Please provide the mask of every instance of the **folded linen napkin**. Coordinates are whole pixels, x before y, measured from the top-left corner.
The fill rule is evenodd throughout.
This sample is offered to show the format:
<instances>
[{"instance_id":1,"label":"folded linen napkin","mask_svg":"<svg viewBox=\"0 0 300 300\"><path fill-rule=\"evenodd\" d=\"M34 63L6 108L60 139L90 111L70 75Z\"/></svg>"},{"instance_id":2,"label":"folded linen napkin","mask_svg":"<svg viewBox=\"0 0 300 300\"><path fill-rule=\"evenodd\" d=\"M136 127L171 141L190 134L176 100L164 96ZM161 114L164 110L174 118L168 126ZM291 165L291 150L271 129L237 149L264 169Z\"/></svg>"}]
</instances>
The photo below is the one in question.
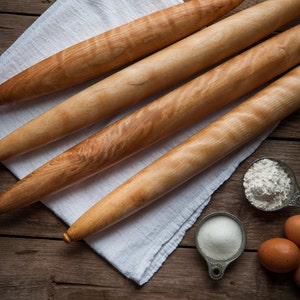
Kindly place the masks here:
<instances>
[{"instance_id":1,"label":"folded linen napkin","mask_svg":"<svg viewBox=\"0 0 300 300\"><path fill-rule=\"evenodd\" d=\"M153 204L109 229L87 238L86 242L99 254L107 260L124 275L141 285L147 282L160 267L171 252L175 250L186 232L194 223L209 201L212 194L233 172L240 163L255 150L268 134L266 134L215 165L203 173ZM178 0L163 0L159 1L147 0L140 2L133 0L63 0L57 0L0 58L0 83L33 64L75 43L147 14L182 2ZM230 105L169 138L152 146L138 154L91 178L53 196L43 199L43 203L69 225L97 201L138 171L207 124L234 106ZM3 162L18 178L22 178L32 171L58 154L130 111L122 113L45 147ZM90 82L57 93L21 103L0 107L1 138L42 112L67 98L92 83ZM234 105L244 100L240 99Z\"/></svg>"}]
</instances>

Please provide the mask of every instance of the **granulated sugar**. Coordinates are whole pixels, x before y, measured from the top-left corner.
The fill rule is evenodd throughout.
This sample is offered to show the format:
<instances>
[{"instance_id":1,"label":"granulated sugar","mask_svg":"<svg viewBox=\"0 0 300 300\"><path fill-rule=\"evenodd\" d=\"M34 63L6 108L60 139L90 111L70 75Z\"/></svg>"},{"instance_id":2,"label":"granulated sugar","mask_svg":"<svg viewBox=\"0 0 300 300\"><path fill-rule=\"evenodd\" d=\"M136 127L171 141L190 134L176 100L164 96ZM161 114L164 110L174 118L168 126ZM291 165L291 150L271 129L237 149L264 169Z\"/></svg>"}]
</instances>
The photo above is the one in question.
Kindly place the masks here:
<instances>
[{"instance_id":1,"label":"granulated sugar","mask_svg":"<svg viewBox=\"0 0 300 300\"><path fill-rule=\"evenodd\" d=\"M200 228L197 237L197 242L200 247L202 252L208 257L214 260L219 260L223 261L231 258L238 253L243 241L243 237L242 232L240 227L231 217L225 216L220 215L207 220Z\"/></svg>"},{"instance_id":2,"label":"granulated sugar","mask_svg":"<svg viewBox=\"0 0 300 300\"><path fill-rule=\"evenodd\" d=\"M292 183L288 173L285 170L277 161L272 159L265 158L260 160L259 160L252 165L245 174L243 180L243 184L245 192L246 198L256 207L260 209L267 210L273 210L281 207L289 195L291 191L292 187Z\"/></svg>"}]
</instances>

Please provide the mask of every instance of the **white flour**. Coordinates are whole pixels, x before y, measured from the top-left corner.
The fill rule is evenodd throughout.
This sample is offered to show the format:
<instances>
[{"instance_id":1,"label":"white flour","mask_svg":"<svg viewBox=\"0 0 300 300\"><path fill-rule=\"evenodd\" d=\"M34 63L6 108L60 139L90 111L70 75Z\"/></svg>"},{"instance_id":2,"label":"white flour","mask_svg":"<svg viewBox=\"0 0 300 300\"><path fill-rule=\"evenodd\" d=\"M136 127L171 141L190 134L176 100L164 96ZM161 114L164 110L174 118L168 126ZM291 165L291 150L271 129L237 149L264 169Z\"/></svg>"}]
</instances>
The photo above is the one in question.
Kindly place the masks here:
<instances>
[{"instance_id":1,"label":"white flour","mask_svg":"<svg viewBox=\"0 0 300 300\"><path fill-rule=\"evenodd\" d=\"M243 184L245 191L246 198L256 207L260 209L267 210L272 210L278 208L282 205L289 195L291 191L292 187L291 179L288 174L280 165L277 161L270 159L265 158L258 161L253 164L244 175Z\"/></svg>"},{"instance_id":2,"label":"white flour","mask_svg":"<svg viewBox=\"0 0 300 300\"><path fill-rule=\"evenodd\" d=\"M238 253L243 241L243 236L242 231L239 225L231 218L227 216L216 216L209 219L200 227L197 237L198 244L204 254L212 259L217 260L227 260L231 258Z\"/></svg>"}]
</instances>

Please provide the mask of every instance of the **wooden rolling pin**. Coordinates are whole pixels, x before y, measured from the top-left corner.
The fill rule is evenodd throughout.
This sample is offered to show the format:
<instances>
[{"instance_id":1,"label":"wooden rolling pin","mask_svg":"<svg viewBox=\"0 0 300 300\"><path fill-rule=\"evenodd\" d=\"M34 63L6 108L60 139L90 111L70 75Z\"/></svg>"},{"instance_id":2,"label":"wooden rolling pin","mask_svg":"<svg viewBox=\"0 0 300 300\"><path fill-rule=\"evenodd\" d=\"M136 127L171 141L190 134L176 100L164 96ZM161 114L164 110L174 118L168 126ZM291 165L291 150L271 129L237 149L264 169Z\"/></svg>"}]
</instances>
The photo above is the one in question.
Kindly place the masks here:
<instances>
[{"instance_id":1,"label":"wooden rolling pin","mask_svg":"<svg viewBox=\"0 0 300 300\"><path fill-rule=\"evenodd\" d=\"M0 213L31 204L50 194L52 194L101 171L158 140L187 125L196 119L218 109L222 106L239 97L272 78L300 63L300 24L252 48L185 84L121 120L102 130L56 157L19 181L0 196Z\"/></svg>"},{"instance_id":2,"label":"wooden rolling pin","mask_svg":"<svg viewBox=\"0 0 300 300\"><path fill-rule=\"evenodd\" d=\"M74 85L105 73L135 60L164 47L196 31L227 13L244 0L194 0L176 5L140 18L99 35L88 39L72 46L53 55L27 69L0 85L0 105L3 104L35 97L42 95Z\"/></svg>"},{"instance_id":3,"label":"wooden rolling pin","mask_svg":"<svg viewBox=\"0 0 300 300\"><path fill-rule=\"evenodd\" d=\"M0 161L4 160L18 154L23 153L60 138L70 133L90 125L100 120L176 83L225 58L257 41L300 14L300 0L268 0L222 20L130 66L118 72L68 99L19 128L0 141Z\"/></svg>"},{"instance_id":4,"label":"wooden rolling pin","mask_svg":"<svg viewBox=\"0 0 300 300\"><path fill-rule=\"evenodd\" d=\"M80 240L119 221L156 200L170 191L187 181L248 142L255 138L300 107L300 65L293 70L234 109L173 149L132 177L109 194L91 208L74 223L62 237L68 244L72 241Z\"/></svg>"}]
</instances>

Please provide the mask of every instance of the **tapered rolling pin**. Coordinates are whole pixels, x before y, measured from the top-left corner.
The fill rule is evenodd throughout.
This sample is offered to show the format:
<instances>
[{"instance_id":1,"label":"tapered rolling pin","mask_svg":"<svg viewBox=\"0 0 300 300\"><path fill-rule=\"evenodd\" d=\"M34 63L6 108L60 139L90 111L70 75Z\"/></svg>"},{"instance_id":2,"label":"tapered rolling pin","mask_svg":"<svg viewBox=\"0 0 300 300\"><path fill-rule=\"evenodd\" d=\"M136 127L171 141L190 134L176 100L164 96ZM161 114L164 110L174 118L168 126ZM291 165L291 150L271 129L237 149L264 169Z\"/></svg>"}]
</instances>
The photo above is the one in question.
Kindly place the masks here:
<instances>
[{"instance_id":1,"label":"tapered rolling pin","mask_svg":"<svg viewBox=\"0 0 300 300\"><path fill-rule=\"evenodd\" d=\"M61 154L19 181L0 196L0 213L31 204L47 195L52 194L101 171L158 140L187 125L196 119L213 111L255 88L261 84L300 63L300 24L252 48L185 84L146 106L97 133Z\"/></svg>"},{"instance_id":2,"label":"tapered rolling pin","mask_svg":"<svg viewBox=\"0 0 300 300\"><path fill-rule=\"evenodd\" d=\"M148 15L94 37L88 39L72 46L53 55L27 69L0 85L0 105L11 102L35 97L71 86L105 73L164 47L196 31L216 19L226 14L236 6L244 1L241 0L193 0L188 2L179 4Z\"/></svg>"},{"instance_id":3,"label":"tapered rolling pin","mask_svg":"<svg viewBox=\"0 0 300 300\"><path fill-rule=\"evenodd\" d=\"M300 108L300 68L299 66L286 75L246 101L170 151L136 174L97 203L79 218L62 237L67 242L80 240L119 221L154 201L198 174L243 145L261 134L294 111Z\"/></svg>"},{"instance_id":4,"label":"tapered rolling pin","mask_svg":"<svg viewBox=\"0 0 300 300\"><path fill-rule=\"evenodd\" d=\"M300 14L300 0L268 0L242 11L204 29L118 72L68 99L16 130L0 141L0 160L4 160L12 156L23 153L55 140L98 121L178 82L252 44L294 18Z\"/></svg>"}]
</instances>

